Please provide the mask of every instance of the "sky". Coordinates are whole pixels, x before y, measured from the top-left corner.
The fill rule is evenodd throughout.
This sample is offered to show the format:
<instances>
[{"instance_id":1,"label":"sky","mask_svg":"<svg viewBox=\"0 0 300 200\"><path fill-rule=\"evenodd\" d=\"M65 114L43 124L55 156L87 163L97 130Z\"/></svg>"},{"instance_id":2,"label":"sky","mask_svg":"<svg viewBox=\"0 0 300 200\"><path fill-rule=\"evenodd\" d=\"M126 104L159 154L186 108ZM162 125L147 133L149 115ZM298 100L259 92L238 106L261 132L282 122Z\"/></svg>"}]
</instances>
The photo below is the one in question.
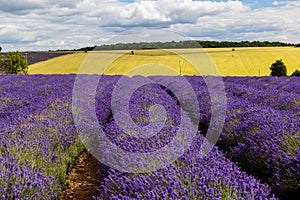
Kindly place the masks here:
<instances>
[{"instance_id":1,"label":"sky","mask_svg":"<svg viewBox=\"0 0 300 200\"><path fill-rule=\"evenodd\" d=\"M300 0L289 0L285 1L279 0L245 0L237 1L216 0L212 1L172 0L145 1L139 0L55 0L0 0L0 45L3 51L31 51L81 48L81 47L124 42L157 41L188 40L242 41L243 40L276 41L296 43L300 43Z\"/></svg>"}]
</instances>

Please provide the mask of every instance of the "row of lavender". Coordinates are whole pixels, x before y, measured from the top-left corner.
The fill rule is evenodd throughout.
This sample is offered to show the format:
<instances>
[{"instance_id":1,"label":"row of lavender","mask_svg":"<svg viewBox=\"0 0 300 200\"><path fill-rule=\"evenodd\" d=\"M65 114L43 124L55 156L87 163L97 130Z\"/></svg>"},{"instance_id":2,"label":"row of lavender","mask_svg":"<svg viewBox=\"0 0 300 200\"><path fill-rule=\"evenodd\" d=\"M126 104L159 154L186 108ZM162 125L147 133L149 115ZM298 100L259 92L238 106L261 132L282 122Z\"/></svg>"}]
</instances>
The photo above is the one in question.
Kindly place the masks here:
<instances>
[{"instance_id":1,"label":"row of lavender","mask_svg":"<svg viewBox=\"0 0 300 200\"><path fill-rule=\"evenodd\" d=\"M300 115L300 101L299 97L300 93L296 93L296 90L289 91L289 92L281 88L275 88L274 83L270 85L268 83L266 87L268 88L261 89L257 84L253 78L252 80L256 84L246 83L241 83L241 81L237 82L239 78L233 79L228 78L224 80L227 80L226 84L228 96L231 97L236 97L252 103L258 104L262 107L271 108L280 111L284 114ZM296 78L293 83L285 83L291 88L295 87L300 84L300 83L296 80L300 78ZM274 82L277 79L273 79Z\"/></svg>"},{"instance_id":2,"label":"row of lavender","mask_svg":"<svg viewBox=\"0 0 300 200\"><path fill-rule=\"evenodd\" d=\"M224 81L233 83L240 84L247 86L250 86L256 89L267 90L274 90L279 92L288 92L293 93L300 94L300 82L299 78L295 77L273 77L268 77L228 77L224 78Z\"/></svg>"},{"instance_id":3,"label":"row of lavender","mask_svg":"<svg viewBox=\"0 0 300 200\"><path fill-rule=\"evenodd\" d=\"M46 199L58 197L62 188L67 172L68 168L72 163L77 155L83 148L76 134L72 119L71 106L72 82L74 82L74 77L68 76L34 76L12 75L1 75L0 78L0 170L0 195L2 199Z\"/></svg>"},{"instance_id":4,"label":"row of lavender","mask_svg":"<svg viewBox=\"0 0 300 200\"><path fill-rule=\"evenodd\" d=\"M254 81L262 78L239 78L228 77L223 80L225 80L225 87L227 92L228 102L226 121L223 131L217 144L220 149L224 150L232 161L237 162L240 167L249 173L254 175L268 183L276 194L283 198L291 198L300 194L299 183L300 185L300 140L299 136L300 130L300 122L299 118L300 110L300 95L292 90L286 91L280 86L276 86L276 81L280 84L290 78L266 78L266 82L272 83L273 86L269 89L263 89ZM208 92L204 82L200 79L196 77L189 77L188 80L190 81L198 95L199 102L199 106L202 111L200 123L203 132L206 132L210 119L211 105ZM299 82L299 78L295 80L284 88L295 88Z\"/></svg>"},{"instance_id":5,"label":"row of lavender","mask_svg":"<svg viewBox=\"0 0 300 200\"><path fill-rule=\"evenodd\" d=\"M201 146L203 142L203 135L198 131L191 145L186 152L175 161L163 168L150 173L128 173L112 168L108 169L108 176L101 185L101 196L94 199L272 199L269 187L261 183L253 177L248 175L240 170L234 163L227 159L221 151L215 147L206 157ZM107 137L117 145L128 152L133 152L146 154L159 150L170 143L178 133L181 125L180 123L185 112L181 110L178 104L169 93L161 85L153 84L146 85L137 89L130 99L130 115L135 123L142 127L148 126L152 123L148 111L154 108L150 107L158 104L163 105L167 113L166 122L158 133L145 139L135 136L130 136L125 128L118 126L117 123L110 110L110 105L112 93L119 78L115 78L116 82L112 82L104 88L98 90L97 94L103 97L107 97L97 107L105 105L104 112L98 112L98 118L101 124L104 124L104 131ZM134 84L134 79L140 80L137 77L127 79L128 84ZM173 152L167 152L166 157L161 158L160 162L165 162L166 158L170 156ZM184 124L192 130L193 124L190 120ZM129 158L120 158L119 163L127 163ZM157 80L167 79L164 77L155 77L156 82L162 82ZM119 90L122 97L127 95L122 93L124 88ZM187 135L192 134L188 130ZM162 114L159 111L157 115Z\"/></svg>"},{"instance_id":6,"label":"row of lavender","mask_svg":"<svg viewBox=\"0 0 300 200\"><path fill-rule=\"evenodd\" d=\"M299 119L299 95L290 88L296 88L299 80L295 79L289 84L285 88L283 83L290 81L283 78L267 78L265 82L269 82L272 86L270 90L262 89L255 84L250 84L256 80L262 81L261 78L238 78L229 77L224 79L228 98L228 110L224 129L218 142L218 146L225 151L231 160L237 162L243 169L270 184L274 192L283 198L291 198L299 195L299 189L300 169L299 165L300 159L300 152L299 148L300 144L299 135L300 124ZM200 128L205 135L210 121L211 103L207 87L203 79L198 77L186 77L193 86L199 100L200 116ZM276 86L276 81L282 86ZM290 91L284 91L289 87ZM110 126L115 127L115 123Z\"/></svg>"}]
</instances>

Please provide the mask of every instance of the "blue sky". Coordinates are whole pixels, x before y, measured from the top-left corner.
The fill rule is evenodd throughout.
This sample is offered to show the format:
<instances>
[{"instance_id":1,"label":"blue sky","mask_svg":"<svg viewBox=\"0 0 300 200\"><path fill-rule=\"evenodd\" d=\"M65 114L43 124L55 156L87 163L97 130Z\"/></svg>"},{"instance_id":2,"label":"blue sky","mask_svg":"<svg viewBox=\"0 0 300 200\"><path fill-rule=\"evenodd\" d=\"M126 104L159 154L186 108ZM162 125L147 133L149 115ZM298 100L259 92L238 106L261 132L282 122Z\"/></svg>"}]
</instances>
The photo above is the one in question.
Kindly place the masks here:
<instances>
[{"instance_id":1,"label":"blue sky","mask_svg":"<svg viewBox=\"0 0 300 200\"><path fill-rule=\"evenodd\" d=\"M87 46L121 42L158 41L168 41L181 39L213 40L222 41L261 40L300 43L300 0L266 0L262 1L254 0L233 1L223 0L203 1L181 0L166 0L148 1L138 0L134 1L122 0L12 0L0 0L0 45L4 51L17 50L40 50L78 48Z\"/></svg>"}]
</instances>

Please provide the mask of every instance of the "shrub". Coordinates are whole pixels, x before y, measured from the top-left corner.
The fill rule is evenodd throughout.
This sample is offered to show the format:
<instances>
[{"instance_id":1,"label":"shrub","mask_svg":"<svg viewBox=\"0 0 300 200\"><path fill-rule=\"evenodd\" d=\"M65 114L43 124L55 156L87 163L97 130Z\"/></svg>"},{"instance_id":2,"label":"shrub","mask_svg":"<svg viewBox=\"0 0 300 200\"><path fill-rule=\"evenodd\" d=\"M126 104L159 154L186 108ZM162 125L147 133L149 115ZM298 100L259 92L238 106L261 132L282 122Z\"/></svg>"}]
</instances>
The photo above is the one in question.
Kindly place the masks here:
<instances>
[{"instance_id":1,"label":"shrub","mask_svg":"<svg viewBox=\"0 0 300 200\"><path fill-rule=\"evenodd\" d=\"M286 76L287 74L287 70L286 66L282 60L275 60L277 61L273 63L270 68L271 72L271 76Z\"/></svg>"},{"instance_id":2,"label":"shrub","mask_svg":"<svg viewBox=\"0 0 300 200\"><path fill-rule=\"evenodd\" d=\"M292 76L300 76L300 71L299 70L295 70L292 74Z\"/></svg>"},{"instance_id":3,"label":"shrub","mask_svg":"<svg viewBox=\"0 0 300 200\"><path fill-rule=\"evenodd\" d=\"M7 74L27 74L28 70L28 65L25 57L19 52L9 52L6 57L6 58L2 56L1 58L0 56L0 72Z\"/></svg>"}]
</instances>

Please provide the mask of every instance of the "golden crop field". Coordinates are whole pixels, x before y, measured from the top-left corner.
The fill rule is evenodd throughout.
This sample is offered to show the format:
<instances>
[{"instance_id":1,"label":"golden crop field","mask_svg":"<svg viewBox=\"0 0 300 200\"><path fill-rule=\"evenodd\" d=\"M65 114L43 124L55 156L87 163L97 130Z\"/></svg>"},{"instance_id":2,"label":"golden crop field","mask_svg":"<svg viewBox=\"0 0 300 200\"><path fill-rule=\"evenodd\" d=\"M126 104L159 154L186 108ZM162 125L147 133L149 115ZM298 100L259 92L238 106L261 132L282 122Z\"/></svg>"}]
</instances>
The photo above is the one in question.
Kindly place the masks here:
<instances>
[{"instance_id":1,"label":"golden crop field","mask_svg":"<svg viewBox=\"0 0 300 200\"><path fill-rule=\"evenodd\" d=\"M29 74L73 74L77 73L78 70L85 58L86 58L87 54L83 53L73 53L75 54L70 54L58 57L53 58L45 61L33 64L29 66Z\"/></svg>"},{"instance_id":2,"label":"golden crop field","mask_svg":"<svg viewBox=\"0 0 300 200\"><path fill-rule=\"evenodd\" d=\"M287 72L289 76L292 73L297 69L300 70L300 48L290 47L258 47L254 48L235 48L235 51L232 51L232 48L224 48L210 49L206 49L209 54L214 61L222 75L235 76L266 76L270 75L270 67L272 63L279 59L283 60L287 67Z\"/></svg>"},{"instance_id":3,"label":"golden crop field","mask_svg":"<svg viewBox=\"0 0 300 200\"><path fill-rule=\"evenodd\" d=\"M287 66L288 71L288 75L297 69L300 69L300 48L288 47L260 47L256 48L235 48L235 52L230 48L194 49L168 50L135 50L133 55L128 51L99 51L88 53L79 53L63 56L29 66L29 74L60 74L79 73L77 72L92 74L96 73L113 74L123 74L132 75L136 74L145 75L189 75L216 74L212 69L215 64L221 76L268 76L270 73L270 66L275 60L282 59ZM200 73L190 62L197 65L197 69L200 69Z\"/></svg>"}]
</instances>

